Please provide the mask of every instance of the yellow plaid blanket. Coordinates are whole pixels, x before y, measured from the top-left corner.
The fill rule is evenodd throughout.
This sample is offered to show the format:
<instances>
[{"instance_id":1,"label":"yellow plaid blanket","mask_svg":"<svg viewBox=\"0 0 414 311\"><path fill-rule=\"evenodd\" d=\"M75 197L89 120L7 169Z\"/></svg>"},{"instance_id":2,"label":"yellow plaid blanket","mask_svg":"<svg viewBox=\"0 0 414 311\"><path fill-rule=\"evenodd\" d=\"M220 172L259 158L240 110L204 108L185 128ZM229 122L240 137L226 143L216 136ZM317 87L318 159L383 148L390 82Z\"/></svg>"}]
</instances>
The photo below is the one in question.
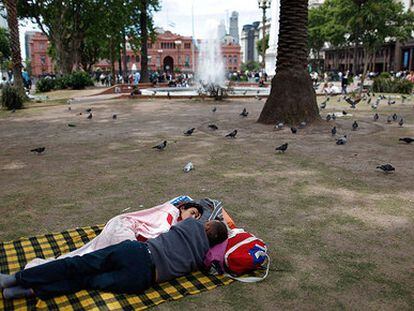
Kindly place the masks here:
<instances>
[{"instance_id":1,"label":"yellow plaid blanket","mask_svg":"<svg viewBox=\"0 0 414 311\"><path fill-rule=\"evenodd\" d=\"M125 295L94 291L88 291L84 290L77 293L59 297L45 301L34 299L3 300L0 296L0 310L143 310L169 300L177 300L187 295L191 295L216 288L217 286L230 284L233 280L225 277L208 275L198 272L165 283L159 284L139 295ZM22 238L12 241L0 243L0 273L14 273L22 269L27 262L37 257L45 258L58 256L80 247L101 232L103 226L92 226L94 227L79 228L58 233L26 238Z\"/></svg>"}]
</instances>

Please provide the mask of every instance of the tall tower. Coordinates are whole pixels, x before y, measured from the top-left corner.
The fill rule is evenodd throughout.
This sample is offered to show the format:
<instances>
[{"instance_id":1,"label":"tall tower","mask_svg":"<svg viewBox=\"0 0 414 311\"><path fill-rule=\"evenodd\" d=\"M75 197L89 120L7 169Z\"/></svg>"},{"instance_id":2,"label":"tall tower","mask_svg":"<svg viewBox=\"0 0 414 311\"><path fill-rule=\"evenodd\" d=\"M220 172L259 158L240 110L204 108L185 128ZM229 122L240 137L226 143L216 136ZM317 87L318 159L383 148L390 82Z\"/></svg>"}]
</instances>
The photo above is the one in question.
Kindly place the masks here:
<instances>
[{"instance_id":1,"label":"tall tower","mask_svg":"<svg viewBox=\"0 0 414 311\"><path fill-rule=\"evenodd\" d=\"M218 39L221 40L225 37L227 33L225 24L224 20L221 20L221 21L218 27Z\"/></svg>"},{"instance_id":2,"label":"tall tower","mask_svg":"<svg viewBox=\"0 0 414 311\"><path fill-rule=\"evenodd\" d=\"M238 16L239 16L238 12L234 11L233 11L230 18L229 34L235 39L235 43L239 44L239 35L238 20Z\"/></svg>"}]
</instances>

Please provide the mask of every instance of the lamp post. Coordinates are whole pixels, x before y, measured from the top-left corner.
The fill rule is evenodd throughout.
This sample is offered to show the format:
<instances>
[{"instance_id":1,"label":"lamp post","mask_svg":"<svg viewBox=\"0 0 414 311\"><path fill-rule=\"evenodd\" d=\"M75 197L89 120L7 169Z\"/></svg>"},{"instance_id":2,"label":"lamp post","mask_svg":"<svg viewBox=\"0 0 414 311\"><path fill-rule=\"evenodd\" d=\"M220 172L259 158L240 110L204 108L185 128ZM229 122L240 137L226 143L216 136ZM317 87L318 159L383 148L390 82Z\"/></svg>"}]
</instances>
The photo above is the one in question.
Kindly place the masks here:
<instances>
[{"instance_id":1,"label":"lamp post","mask_svg":"<svg viewBox=\"0 0 414 311\"><path fill-rule=\"evenodd\" d=\"M180 40L176 40L178 41L174 41L174 42L178 49L178 58L177 65L178 63L178 67L181 71L180 62L180 48L182 44L182 41Z\"/></svg>"},{"instance_id":2,"label":"lamp post","mask_svg":"<svg viewBox=\"0 0 414 311\"><path fill-rule=\"evenodd\" d=\"M264 71L265 67L265 63L266 45L266 10L270 8L271 4L271 0L258 0L258 4L260 9L262 9L263 13L262 20L262 52L262 68Z\"/></svg>"}]
</instances>

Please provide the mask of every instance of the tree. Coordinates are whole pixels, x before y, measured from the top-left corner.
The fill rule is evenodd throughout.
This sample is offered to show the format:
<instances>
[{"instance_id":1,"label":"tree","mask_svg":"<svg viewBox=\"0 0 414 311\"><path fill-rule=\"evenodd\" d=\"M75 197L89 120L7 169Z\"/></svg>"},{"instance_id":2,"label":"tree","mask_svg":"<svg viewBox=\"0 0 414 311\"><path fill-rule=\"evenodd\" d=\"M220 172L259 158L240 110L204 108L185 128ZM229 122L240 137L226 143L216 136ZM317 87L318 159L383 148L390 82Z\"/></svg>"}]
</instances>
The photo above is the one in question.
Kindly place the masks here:
<instances>
[{"instance_id":1,"label":"tree","mask_svg":"<svg viewBox=\"0 0 414 311\"><path fill-rule=\"evenodd\" d=\"M323 6L318 6L320 7L315 7L309 10L308 19L308 45L309 53L315 56L318 61L318 66L317 70L319 71L319 65L320 53L328 39L326 32L327 32L326 25L326 11Z\"/></svg>"},{"instance_id":2,"label":"tree","mask_svg":"<svg viewBox=\"0 0 414 311\"><path fill-rule=\"evenodd\" d=\"M303 121L311 122L319 118L319 112L316 100L316 95L309 75L306 69L308 56L307 41L308 0L281 0L280 21L280 27L276 74L272 81L271 92L260 115L258 122L268 124L274 124L278 122L284 122L292 125L297 124ZM276 16L272 18L277 20Z\"/></svg>"},{"instance_id":3,"label":"tree","mask_svg":"<svg viewBox=\"0 0 414 311\"><path fill-rule=\"evenodd\" d=\"M9 59L11 55L10 44L9 35L6 29L2 28L0 28L0 72L4 71L3 70L3 63Z\"/></svg>"},{"instance_id":4,"label":"tree","mask_svg":"<svg viewBox=\"0 0 414 311\"><path fill-rule=\"evenodd\" d=\"M322 5L327 11L327 29L331 25L341 25L340 36L331 32L328 35L328 41L335 46L339 44L346 45L354 48L353 71L355 72L359 71L358 64L358 48L363 47L364 67L362 71L361 84L363 85L368 69L368 65L376 53L386 42L393 41L404 41L411 37L411 35L414 30L414 13L410 11L405 12L402 3L392 0L328 0Z\"/></svg>"},{"instance_id":5,"label":"tree","mask_svg":"<svg viewBox=\"0 0 414 311\"><path fill-rule=\"evenodd\" d=\"M7 13L7 18L8 26L10 30L10 45L13 68L14 81L14 85L22 96L25 97L25 94L21 69L22 71L22 61L20 48L19 33L19 28L17 16L17 9L15 0L3 0Z\"/></svg>"},{"instance_id":6,"label":"tree","mask_svg":"<svg viewBox=\"0 0 414 311\"><path fill-rule=\"evenodd\" d=\"M264 39L259 39L256 43L256 48L258 52L259 55L262 55L262 40ZM269 47L269 37L270 37L268 33L265 38L266 42L266 51Z\"/></svg>"}]
</instances>

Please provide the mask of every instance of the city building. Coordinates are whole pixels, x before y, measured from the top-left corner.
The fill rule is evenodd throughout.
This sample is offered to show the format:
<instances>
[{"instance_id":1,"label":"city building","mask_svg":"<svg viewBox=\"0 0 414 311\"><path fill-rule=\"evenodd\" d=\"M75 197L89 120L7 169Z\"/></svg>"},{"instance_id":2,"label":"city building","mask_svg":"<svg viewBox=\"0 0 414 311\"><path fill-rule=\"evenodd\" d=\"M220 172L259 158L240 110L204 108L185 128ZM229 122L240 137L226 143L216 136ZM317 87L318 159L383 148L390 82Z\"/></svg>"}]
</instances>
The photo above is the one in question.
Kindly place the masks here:
<instances>
[{"instance_id":1,"label":"city building","mask_svg":"<svg viewBox=\"0 0 414 311\"><path fill-rule=\"evenodd\" d=\"M218 28L218 34L217 38L220 40L225 37L227 33L225 24L224 20L221 20L219 25Z\"/></svg>"},{"instance_id":2,"label":"city building","mask_svg":"<svg viewBox=\"0 0 414 311\"><path fill-rule=\"evenodd\" d=\"M240 43L242 51L242 63L246 63L254 61L257 62L259 59L257 44L260 35L259 32L259 28L260 22L254 22L254 23L243 26L241 36Z\"/></svg>"},{"instance_id":3,"label":"city building","mask_svg":"<svg viewBox=\"0 0 414 311\"><path fill-rule=\"evenodd\" d=\"M32 75L36 77L40 76L44 74L49 74L54 72L52 59L47 55L47 51L49 44L48 38L43 33L39 32L35 32L31 37L31 42L30 40L29 46L31 65Z\"/></svg>"},{"instance_id":4,"label":"city building","mask_svg":"<svg viewBox=\"0 0 414 311\"><path fill-rule=\"evenodd\" d=\"M27 31L26 33L25 31L24 39L25 51L26 59L29 60L31 59L31 55L30 44L32 40L32 39L36 33L39 33L36 31Z\"/></svg>"},{"instance_id":5,"label":"city building","mask_svg":"<svg viewBox=\"0 0 414 311\"><path fill-rule=\"evenodd\" d=\"M404 43L392 41L390 41L383 45L373 58L370 64L368 64L368 70L375 72L391 71L395 72L403 70L414 71L414 37ZM346 48L327 48L323 51L325 55L324 60L324 64L325 70L341 71L348 70L352 72L360 73L364 66L364 52L362 48L359 48L357 52L357 67L355 71L353 67L354 59L354 48L352 47ZM405 10L414 10L414 0L399 0L404 6Z\"/></svg>"},{"instance_id":6,"label":"city building","mask_svg":"<svg viewBox=\"0 0 414 311\"><path fill-rule=\"evenodd\" d=\"M239 44L239 34L238 19L239 15L238 12L234 11L233 11L230 17L229 26L229 34L235 39L235 43L238 44Z\"/></svg>"},{"instance_id":7,"label":"city building","mask_svg":"<svg viewBox=\"0 0 414 311\"><path fill-rule=\"evenodd\" d=\"M193 72L193 68L197 69L198 50L192 37L175 34L170 31L165 31L161 29L157 29L157 37L155 41L148 43L148 68L150 71L173 72ZM46 73L53 73L53 63L51 59L47 54L49 42L46 36L40 32L36 32L31 38L29 46L32 70L33 76L39 76ZM235 43L235 39L231 36L225 35L222 41L222 53L227 71L239 71L241 63L241 54L240 45ZM127 42L126 60L128 72L141 70L141 56L139 52L135 52ZM99 68L105 71L111 71L111 63L107 60L101 60L95 65L95 69ZM116 70L119 71L119 62L116 62ZM121 64L124 63L122 58Z\"/></svg>"}]
</instances>

